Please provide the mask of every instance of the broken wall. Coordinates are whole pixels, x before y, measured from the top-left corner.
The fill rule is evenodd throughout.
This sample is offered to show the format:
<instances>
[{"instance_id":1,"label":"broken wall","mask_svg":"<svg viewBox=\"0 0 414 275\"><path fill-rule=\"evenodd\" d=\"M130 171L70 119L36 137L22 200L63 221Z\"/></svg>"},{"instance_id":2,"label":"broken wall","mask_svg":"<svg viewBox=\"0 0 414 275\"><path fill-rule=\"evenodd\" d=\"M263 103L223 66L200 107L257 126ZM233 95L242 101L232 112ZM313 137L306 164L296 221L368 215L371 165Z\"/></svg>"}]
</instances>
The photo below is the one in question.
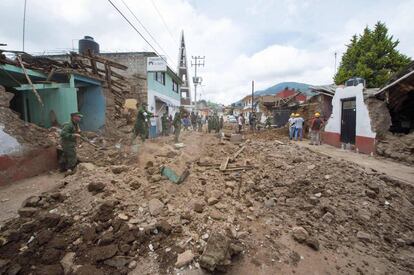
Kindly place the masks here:
<instances>
[{"instance_id":1,"label":"broken wall","mask_svg":"<svg viewBox=\"0 0 414 275\"><path fill-rule=\"evenodd\" d=\"M391 117L388 109L385 102L381 100L372 97L365 99L365 103L368 109L369 115L371 122L371 130L377 134L377 139L381 139L385 135L387 134L390 128L391 124Z\"/></svg>"},{"instance_id":2,"label":"broken wall","mask_svg":"<svg viewBox=\"0 0 414 275\"><path fill-rule=\"evenodd\" d=\"M392 124L391 116L388 108L385 102L376 98L369 98L364 101L368 107L372 130L377 133L376 147L376 151L378 155L409 163L414 163L414 133L408 134L394 134L389 131Z\"/></svg>"}]
</instances>

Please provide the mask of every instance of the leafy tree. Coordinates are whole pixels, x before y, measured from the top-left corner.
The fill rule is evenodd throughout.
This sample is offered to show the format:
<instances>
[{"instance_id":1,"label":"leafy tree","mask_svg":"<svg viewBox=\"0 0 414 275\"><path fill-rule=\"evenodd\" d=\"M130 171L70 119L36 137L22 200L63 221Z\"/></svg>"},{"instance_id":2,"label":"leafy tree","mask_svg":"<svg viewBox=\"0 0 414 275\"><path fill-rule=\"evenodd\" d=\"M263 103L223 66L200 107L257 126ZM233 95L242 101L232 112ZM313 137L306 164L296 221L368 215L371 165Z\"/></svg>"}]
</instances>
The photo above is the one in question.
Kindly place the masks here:
<instances>
[{"instance_id":1,"label":"leafy tree","mask_svg":"<svg viewBox=\"0 0 414 275\"><path fill-rule=\"evenodd\" d=\"M378 21L373 31L367 27L364 30L362 35L354 35L347 46L347 50L342 57L340 65L334 79L336 84L342 84L351 77L361 77L365 79L368 88L376 87L380 87L386 83L392 75L408 65L411 59L401 53L395 48L399 45L399 40L393 40L393 36L388 34L388 29L384 23Z\"/></svg>"}]
</instances>

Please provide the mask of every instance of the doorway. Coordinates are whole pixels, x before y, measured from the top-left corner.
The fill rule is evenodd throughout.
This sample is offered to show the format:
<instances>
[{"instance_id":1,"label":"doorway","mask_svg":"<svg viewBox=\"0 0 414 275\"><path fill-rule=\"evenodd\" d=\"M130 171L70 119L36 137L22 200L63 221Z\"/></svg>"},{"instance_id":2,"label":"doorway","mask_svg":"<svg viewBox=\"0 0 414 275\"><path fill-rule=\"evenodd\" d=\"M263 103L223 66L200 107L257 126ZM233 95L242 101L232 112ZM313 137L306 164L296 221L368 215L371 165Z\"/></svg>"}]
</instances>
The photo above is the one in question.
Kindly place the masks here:
<instances>
[{"instance_id":1,"label":"doorway","mask_svg":"<svg viewBox=\"0 0 414 275\"><path fill-rule=\"evenodd\" d=\"M354 97L355 98L351 98L343 99L341 102L342 106L341 125L341 141L342 143L351 144L355 144L356 128L356 98Z\"/></svg>"}]
</instances>

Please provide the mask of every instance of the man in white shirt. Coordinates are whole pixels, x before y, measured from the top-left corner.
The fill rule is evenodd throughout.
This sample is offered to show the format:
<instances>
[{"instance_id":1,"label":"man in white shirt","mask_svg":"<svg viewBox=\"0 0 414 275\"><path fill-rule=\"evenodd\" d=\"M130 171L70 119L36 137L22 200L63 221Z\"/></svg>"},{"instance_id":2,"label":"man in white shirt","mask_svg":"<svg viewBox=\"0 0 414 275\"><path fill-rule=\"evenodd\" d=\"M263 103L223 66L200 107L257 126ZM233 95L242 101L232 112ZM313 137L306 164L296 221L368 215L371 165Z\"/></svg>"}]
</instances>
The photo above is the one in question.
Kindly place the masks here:
<instances>
[{"instance_id":1,"label":"man in white shirt","mask_svg":"<svg viewBox=\"0 0 414 275\"><path fill-rule=\"evenodd\" d=\"M241 133L242 127L243 127L244 119L241 113L238 117L238 133Z\"/></svg>"},{"instance_id":2,"label":"man in white shirt","mask_svg":"<svg viewBox=\"0 0 414 275\"><path fill-rule=\"evenodd\" d=\"M301 142L302 140L303 132L303 128L304 120L300 115L300 114L297 113L295 116L295 141L297 141L299 135L300 139Z\"/></svg>"}]
</instances>

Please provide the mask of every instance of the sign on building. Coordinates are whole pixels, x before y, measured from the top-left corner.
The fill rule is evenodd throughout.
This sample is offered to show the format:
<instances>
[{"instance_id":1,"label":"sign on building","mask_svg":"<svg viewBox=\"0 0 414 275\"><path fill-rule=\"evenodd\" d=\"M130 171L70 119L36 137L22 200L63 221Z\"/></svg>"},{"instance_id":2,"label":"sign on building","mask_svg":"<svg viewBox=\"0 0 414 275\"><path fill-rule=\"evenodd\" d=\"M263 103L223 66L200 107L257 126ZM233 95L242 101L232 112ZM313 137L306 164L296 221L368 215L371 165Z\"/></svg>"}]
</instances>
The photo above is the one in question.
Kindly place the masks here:
<instances>
[{"instance_id":1,"label":"sign on building","mask_svg":"<svg viewBox=\"0 0 414 275\"><path fill-rule=\"evenodd\" d=\"M161 57L148 57L147 60L147 71L152 72L166 71L167 69L167 65L165 60Z\"/></svg>"}]
</instances>

